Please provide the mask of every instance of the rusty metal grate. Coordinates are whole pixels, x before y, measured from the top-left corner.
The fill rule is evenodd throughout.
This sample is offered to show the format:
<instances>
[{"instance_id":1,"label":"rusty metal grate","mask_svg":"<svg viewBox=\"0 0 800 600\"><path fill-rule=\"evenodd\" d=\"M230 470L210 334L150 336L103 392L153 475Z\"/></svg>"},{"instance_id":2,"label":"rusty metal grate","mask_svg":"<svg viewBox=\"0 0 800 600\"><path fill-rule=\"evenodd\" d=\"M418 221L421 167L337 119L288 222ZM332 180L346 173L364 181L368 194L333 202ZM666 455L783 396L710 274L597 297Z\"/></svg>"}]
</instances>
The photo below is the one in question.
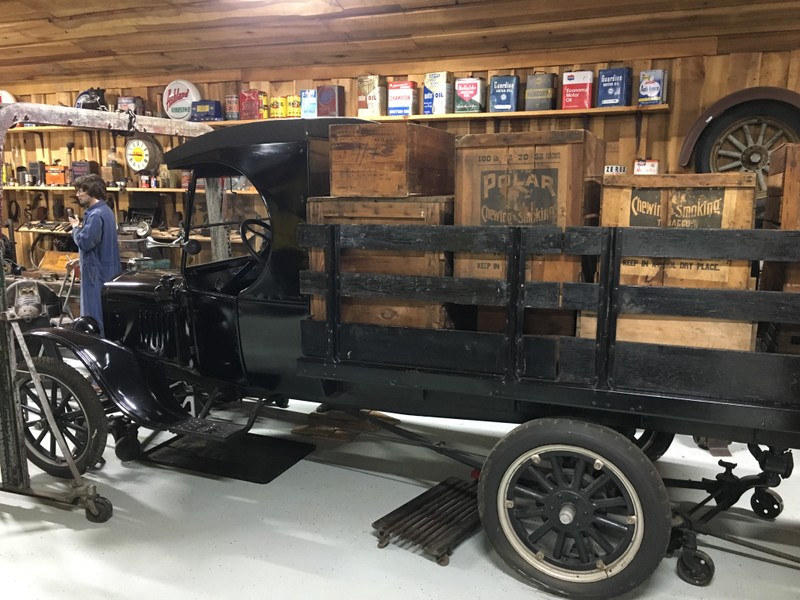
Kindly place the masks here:
<instances>
[{"instance_id":1,"label":"rusty metal grate","mask_svg":"<svg viewBox=\"0 0 800 600\"><path fill-rule=\"evenodd\" d=\"M477 498L477 481L451 477L415 498L373 523L379 537L378 548L384 548L394 536L396 543L418 547L444 567L448 564L453 548L476 531L480 525Z\"/></svg>"}]
</instances>

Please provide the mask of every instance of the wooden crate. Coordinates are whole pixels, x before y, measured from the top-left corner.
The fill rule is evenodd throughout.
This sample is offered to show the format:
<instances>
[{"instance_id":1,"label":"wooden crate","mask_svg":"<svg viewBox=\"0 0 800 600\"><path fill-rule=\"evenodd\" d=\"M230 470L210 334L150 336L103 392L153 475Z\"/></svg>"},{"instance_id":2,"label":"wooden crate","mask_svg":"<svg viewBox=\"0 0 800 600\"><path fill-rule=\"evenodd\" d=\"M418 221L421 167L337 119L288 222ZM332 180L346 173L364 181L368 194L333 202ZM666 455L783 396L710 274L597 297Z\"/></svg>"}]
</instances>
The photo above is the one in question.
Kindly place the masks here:
<instances>
[{"instance_id":1,"label":"wooden crate","mask_svg":"<svg viewBox=\"0 0 800 600\"><path fill-rule=\"evenodd\" d=\"M552 131L465 135L456 141L455 225L518 226L576 226L596 223L605 150L605 143L586 130ZM577 281L582 270L580 256L531 257L526 267L526 279L540 281ZM506 278L506 262L503 256L496 254L460 254L455 257L455 276L502 279Z\"/></svg>"},{"instance_id":2,"label":"wooden crate","mask_svg":"<svg viewBox=\"0 0 800 600\"><path fill-rule=\"evenodd\" d=\"M656 176L612 175L604 177L600 222L602 226L619 227L631 226L706 229L752 229L754 222L755 175L737 173L728 174L664 175ZM755 345L755 324L747 322L650 315L646 316L621 315L617 324L616 340L735 350L753 350ZM703 259L623 257L619 282L624 285L644 285L693 288L749 289L753 287L749 261ZM594 337L596 332L596 314L584 313L579 316L579 336Z\"/></svg>"},{"instance_id":3,"label":"wooden crate","mask_svg":"<svg viewBox=\"0 0 800 600\"><path fill-rule=\"evenodd\" d=\"M619 227L633 226L706 229L751 229L754 225L755 178L751 173L646 176L626 175L609 175L604 177L600 221L602 226ZM746 289L750 280L750 266L748 261L693 260L679 259L652 260L626 256L621 269L621 283L635 285L665 285L675 287L690 287Z\"/></svg>"},{"instance_id":4,"label":"wooden crate","mask_svg":"<svg viewBox=\"0 0 800 600\"><path fill-rule=\"evenodd\" d=\"M378 198L352 197L345 198L313 197L307 200L307 222L314 224L390 224L394 225L453 224L453 196L433 196L428 197ZM439 329L451 327L451 323L445 305L397 299L345 298L341 305L340 317L342 322ZM452 274L452 258L445 252L344 250L339 265L342 272L380 273L437 276L448 276ZM311 319L320 320L326 319L326 302L322 296L313 296L311 300ZM320 250L310 250L310 268L314 271L324 271L324 253Z\"/></svg>"},{"instance_id":5,"label":"wooden crate","mask_svg":"<svg viewBox=\"0 0 800 600\"><path fill-rule=\"evenodd\" d=\"M572 336L576 335L576 311L559 309L524 309L523 330L526 335L533 335ZM503 333L506 327L506 307L491 307L479 306L477 312L477 330L486 332Z\"/></svg>"},{"instance_id":6,"label":"wooden crate","mask_svg":"<svg viewBox=\"0 0 800 600\"><path fill-rule=\"evenodd\" d=\"M785 144L770 155L770 168L767 180L767 194L765 210L765 227L787 230L800 230L800 144ZM766 260L761 269L759 289L767 291L784 291L796 293L800 292L800 263L770 262Z\"/></svg>"},{"instance_id":7,"label":"wooden crate","mask_svg":"<svg viewBox=\"0 0 800 600\"><path fill-rule=\"evenodd\" d=\"M453 194L454 178L455 135L440 129L409 123L367 123L334 125L330 126L330 144L331 196L348 197L352 196L393 198L407 196L436 196Z\"/></svg>"}]
</instances>

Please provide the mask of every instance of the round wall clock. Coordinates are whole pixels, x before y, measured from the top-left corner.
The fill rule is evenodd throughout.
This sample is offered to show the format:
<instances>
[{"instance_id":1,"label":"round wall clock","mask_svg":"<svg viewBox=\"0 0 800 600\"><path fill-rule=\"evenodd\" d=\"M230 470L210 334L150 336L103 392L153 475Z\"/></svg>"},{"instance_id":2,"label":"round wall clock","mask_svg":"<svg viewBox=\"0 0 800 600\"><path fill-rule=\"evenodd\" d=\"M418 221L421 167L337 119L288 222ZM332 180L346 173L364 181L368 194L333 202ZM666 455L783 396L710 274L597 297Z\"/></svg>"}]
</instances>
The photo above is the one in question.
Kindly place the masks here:
<instances>
[{"instance_id":1,"label":"round wall clock","mask_svg":"<svg viewBox=\"0 0 800 600\"><path fill-rule=\"evenodd\" d=\"M151 171L158 167L163 157L163 149L156 139L150 136L138 134L127 141L125 149L125 158L128 165L134 172Z\"/></svg>"}]
</instances>

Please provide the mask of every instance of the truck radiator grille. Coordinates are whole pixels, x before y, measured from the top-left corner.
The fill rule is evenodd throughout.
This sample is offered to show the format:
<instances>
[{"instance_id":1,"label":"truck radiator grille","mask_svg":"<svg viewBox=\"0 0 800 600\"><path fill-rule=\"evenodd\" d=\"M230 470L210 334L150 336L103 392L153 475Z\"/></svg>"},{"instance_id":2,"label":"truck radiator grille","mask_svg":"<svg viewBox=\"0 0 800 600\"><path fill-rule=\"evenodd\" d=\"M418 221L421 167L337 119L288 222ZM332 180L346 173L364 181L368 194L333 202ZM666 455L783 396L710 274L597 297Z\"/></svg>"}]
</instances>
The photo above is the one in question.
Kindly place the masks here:
<instances>
[{"instance_id":1,"label":"truck radiator grille","mask_svg":"<svg viewBox=\"0 0 800 600\"><path fill-rule=\"evenodd\" d=\"M138 314L139 328L139 343L141 347L159 356L167 358L174 358L176 354L177 328L176 312L159 310L141 309Z\"/></svg>"}]
</instances>

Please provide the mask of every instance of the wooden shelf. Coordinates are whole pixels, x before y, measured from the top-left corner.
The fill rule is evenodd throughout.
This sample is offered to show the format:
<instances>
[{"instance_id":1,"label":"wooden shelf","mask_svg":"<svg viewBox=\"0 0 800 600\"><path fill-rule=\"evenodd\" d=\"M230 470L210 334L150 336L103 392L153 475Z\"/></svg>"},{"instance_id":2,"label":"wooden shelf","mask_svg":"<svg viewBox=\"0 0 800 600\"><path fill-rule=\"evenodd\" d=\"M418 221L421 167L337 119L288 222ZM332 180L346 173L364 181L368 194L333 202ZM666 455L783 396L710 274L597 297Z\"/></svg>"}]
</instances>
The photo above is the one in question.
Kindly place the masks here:
<instances>
[{"instance_id":1,"label":"wooden shelf","mask_svg":"<svg viewBox=\"0 0 800 600\"><path fill-rule=\"evenodd\" d=\"M586 116L602 116L629 115L667 112L671 109L667 103L658 105L611 107L603 107L584 109L501 112L463 113L454 113L431 115L390 116L367 117L364 119L380 122L417 122L440 121L517 119L560 118L570 118ZM251 123L262 122L269 119L262 120L222 121L212 121L207 123L213 127L225 127Z\"/></svg>"},{"instance_id":2,"label":"wooden shelf","mask_svg":"<svg viewBox=\"0 0 800 600\"><path fill-rule=\"evenodd\" d=\"M74 191L74 186L3 186L3 192L16 190L23 191L37 191L41 192L48 191ZM188 190L181 188L144 188L127 186L124 192L150 192L157 193L161 192L168 193L182 193ZM120 187L106 187L107 191L120 192Z\"/></svg>"}]
</instances>

